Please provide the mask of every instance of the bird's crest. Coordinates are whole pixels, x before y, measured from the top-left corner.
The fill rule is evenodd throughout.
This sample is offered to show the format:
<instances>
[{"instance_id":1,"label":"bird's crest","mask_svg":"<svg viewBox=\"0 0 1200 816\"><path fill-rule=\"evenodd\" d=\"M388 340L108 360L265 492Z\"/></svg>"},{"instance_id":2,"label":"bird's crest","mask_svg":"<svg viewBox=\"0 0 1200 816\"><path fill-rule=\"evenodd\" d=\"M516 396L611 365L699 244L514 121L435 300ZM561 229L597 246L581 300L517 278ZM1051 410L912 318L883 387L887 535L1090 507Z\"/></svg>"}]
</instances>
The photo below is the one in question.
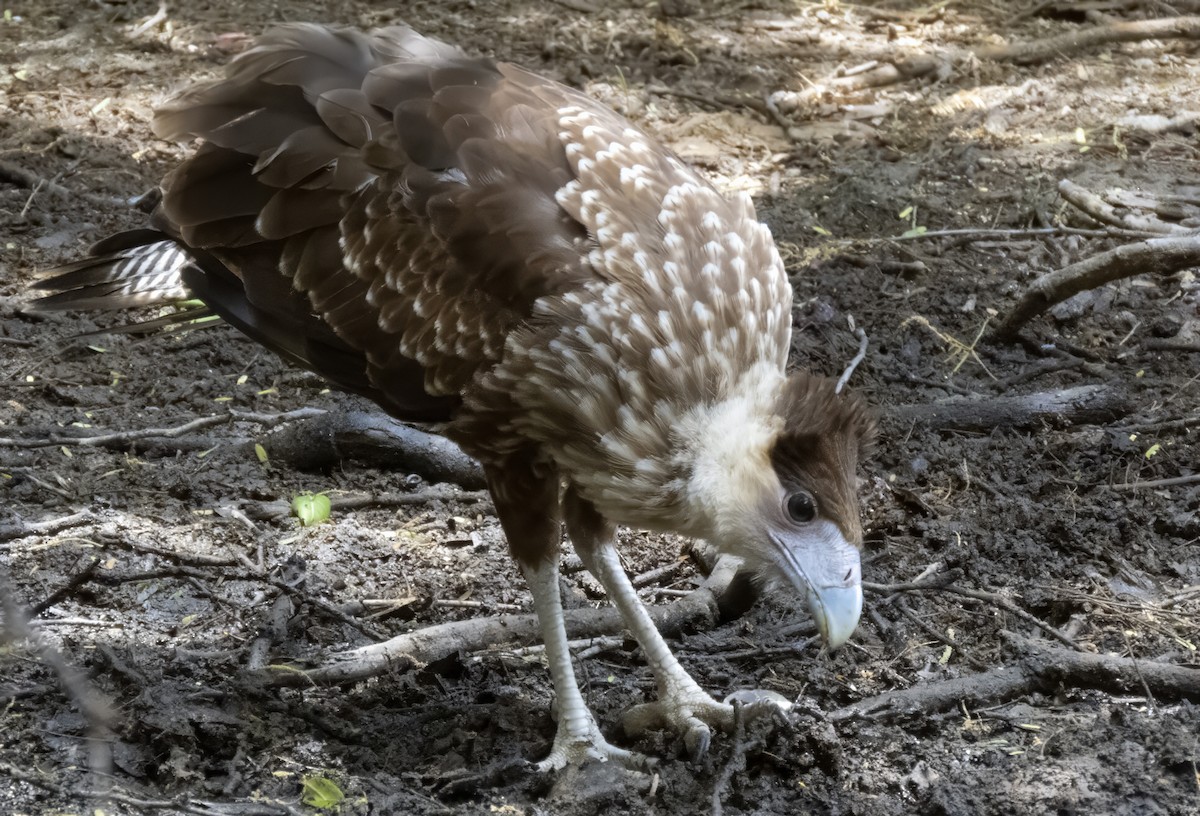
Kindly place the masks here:
<instances>
[{"instance_id":1,"label":"bird's crest","mask_svg":"<svg viewBox=\"0 0 1200 816\"><path fill-rule=\"evenodd\" d=\"M835 380L799 370L789 376L779 400L779 410L784 426L771 452L772 464L783 485L809 490L816 498L821 515L837 523L849 541L856 543L862 540L855 476L856 464L873 449L877 433L876 419L865 401L858 394L837 391Z\"/></svg>"}]
</instances>

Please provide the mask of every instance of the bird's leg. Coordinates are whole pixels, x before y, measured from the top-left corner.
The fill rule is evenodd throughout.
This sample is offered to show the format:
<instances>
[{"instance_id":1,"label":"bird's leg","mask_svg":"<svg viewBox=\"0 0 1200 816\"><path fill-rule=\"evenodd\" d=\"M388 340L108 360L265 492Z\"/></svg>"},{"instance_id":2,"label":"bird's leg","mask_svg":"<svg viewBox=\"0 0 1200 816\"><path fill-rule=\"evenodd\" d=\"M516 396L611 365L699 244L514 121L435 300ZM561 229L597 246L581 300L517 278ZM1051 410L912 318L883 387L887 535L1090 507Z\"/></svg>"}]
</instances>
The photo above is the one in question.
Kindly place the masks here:
<instances>
[{"instance_id":1,"label":"bird's leg","mask_svg":"<svg viewBox=\"0 0 1200 816\"><path fill-rule=\"evenodd\" d=\"M535 766L540 771L558 770L570 764L579 765L589 759L615 760L630 768L644 769L649 762L645 757L610 744L602 734L580 691L569 650L560 592L558 558L561 532L557 474L539 478L534 468L510 468L486 470L496 510L512 551L520 566L530 588L545 647L546 658L556 696L557 730L550 755Z\"/></svg>"},{"instance_id":2,"label":"bird's leg","mask_svg":"<svg viewBox=\"0 0 1200 816\"><path fill-rule=\"evenodd\" d=\"M654 673L658 684L659 698L657 702L636 706L625 714L625 729L632 734L658 727L669 727L683 734L687 749L694 758L706 753L711 737L711 725L726 730L733 728L735 713L732 705L716 701L683 668L658 630L621 565L614 543L615 528L572 489L568 489L565 499L565 514L568 533L577 552L587 568L600 582L644 652L647 663ZM773 708L778 701L771 699L765 705ZM751 705L760 706L756 699Z\"/></svg>"}]
</instances>

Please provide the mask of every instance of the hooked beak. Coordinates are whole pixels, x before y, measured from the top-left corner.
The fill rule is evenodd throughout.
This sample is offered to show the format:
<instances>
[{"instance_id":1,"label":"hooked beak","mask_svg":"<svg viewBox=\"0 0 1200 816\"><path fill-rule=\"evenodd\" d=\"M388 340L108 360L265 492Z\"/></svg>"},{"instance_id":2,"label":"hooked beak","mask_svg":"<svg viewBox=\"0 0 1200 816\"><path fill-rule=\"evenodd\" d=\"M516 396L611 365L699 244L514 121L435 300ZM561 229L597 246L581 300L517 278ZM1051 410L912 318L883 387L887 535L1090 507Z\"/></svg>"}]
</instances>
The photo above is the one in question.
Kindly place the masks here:
<instances>
[{"instance_id":1,"label":"hooked beak","mask_svg":"<svg viewBox=\"0 0 1200 816\"><path fill-rule=\"evenodd\" d=\"M803 594L820 633L830 649L836 649L847 641L857 626L862 610L861 565L858 549L849 543L835 524L825 521L816 521L807 526L803 534L772 535L780 556L780 565L785 575L797 590Z\"/></svg>"}]
</instances>

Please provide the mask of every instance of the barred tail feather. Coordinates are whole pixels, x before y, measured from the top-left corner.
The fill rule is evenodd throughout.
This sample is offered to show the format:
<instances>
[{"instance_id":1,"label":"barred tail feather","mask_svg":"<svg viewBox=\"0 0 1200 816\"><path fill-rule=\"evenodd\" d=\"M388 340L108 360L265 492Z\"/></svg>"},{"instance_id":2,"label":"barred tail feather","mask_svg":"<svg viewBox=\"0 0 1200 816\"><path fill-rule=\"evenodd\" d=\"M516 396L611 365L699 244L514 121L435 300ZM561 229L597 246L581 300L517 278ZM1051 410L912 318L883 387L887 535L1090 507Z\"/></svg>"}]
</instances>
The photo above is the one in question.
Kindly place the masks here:
<instances>
[{"instance_id":1,"label":"barred tail feather","mask_svg":"<svg viewBox=\"0 0 1200 816\"><path fill-rule=\"evenodd\" d=\"M93 247L91 257L53 269L49 277L36 283L35 288L54 292L33 302L34 308L47 311L124 309L132 307L162 305L188 299L190 294L182 279L182 271L194 262L185 249L162 233L154 230L136 230L115 235Z\"/></svg>"}]
</instances>

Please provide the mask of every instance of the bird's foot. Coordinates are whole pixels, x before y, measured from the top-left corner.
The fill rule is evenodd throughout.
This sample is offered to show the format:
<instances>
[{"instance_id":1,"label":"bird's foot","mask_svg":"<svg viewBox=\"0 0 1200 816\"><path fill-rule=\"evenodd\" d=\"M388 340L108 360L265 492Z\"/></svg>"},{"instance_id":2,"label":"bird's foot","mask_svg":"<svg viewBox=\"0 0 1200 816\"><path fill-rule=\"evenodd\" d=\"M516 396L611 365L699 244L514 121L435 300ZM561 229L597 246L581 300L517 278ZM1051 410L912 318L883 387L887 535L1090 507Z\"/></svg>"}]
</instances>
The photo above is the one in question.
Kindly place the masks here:
<instances>
[{"instance_id":1,"label":"bird's foot","mask_svg":"<svg viewBox=\"0 0 1200 816\"><path fill-rule=\"evenodd\" d=\"M533 765L538 772L558 771L568 766L580 766L591 760L604 762L615 761L631 771L648 771L654 764L650 757L612 745L602 734L590 712L584 717L561 718L549 757Z\"/></svg>"},{"instance_id":2,"label":"bird's foot","mask_svg":"<svg viewBox=\"0 0 1200 816\"><path fill-rule=\"evenodd\" d=\"M624 713L623 722L626 733L631 736L637 736L648 730L666 728L682 734L689 756L696 760L708 751L713 727L727 731L733 730L737 713L735 706L740 706L744 717L749 719L764 715L777 716L791 708L791 703L781 695L767 690L741 690L728 695L724 702L718 702L697 685L690 685L665 695L658 701L635 706Z\"/></svg>"}]
</instances>

